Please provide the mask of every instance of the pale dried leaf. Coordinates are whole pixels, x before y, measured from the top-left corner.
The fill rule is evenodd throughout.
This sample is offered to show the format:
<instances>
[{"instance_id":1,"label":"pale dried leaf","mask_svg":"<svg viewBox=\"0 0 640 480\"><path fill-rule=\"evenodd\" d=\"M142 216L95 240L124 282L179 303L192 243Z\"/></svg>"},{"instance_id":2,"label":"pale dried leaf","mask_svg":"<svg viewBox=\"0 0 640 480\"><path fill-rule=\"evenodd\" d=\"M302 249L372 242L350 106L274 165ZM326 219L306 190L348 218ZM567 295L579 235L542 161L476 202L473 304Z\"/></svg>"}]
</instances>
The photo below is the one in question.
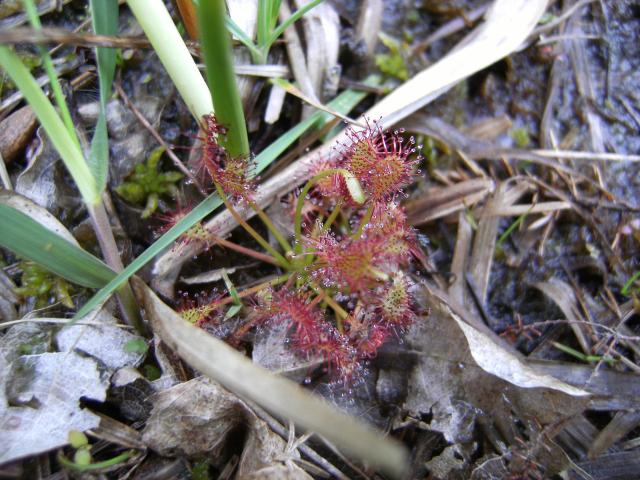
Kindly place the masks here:
<instances>
[{"instance_id":1,"label":"pale dried leaf","mask_svg":"<svg viewBox=\"0 0 640 480\"><path fill-rule=\"evenodd\" d=\"M525 363L512 353L505 350L500 347L484 334L469 325L451 311L451 315L463 332L469 345L470 351L477 365L484 370L517 386L524 388L539 388L543 387L560 391L569 395L578 396L585 396L589 393L560 381L550 375L540 373Z\"/></svg>"},{"instance_id":2,"label":"pale dried leaf","mask_svg":"<svg viewBox=\"0 0 640 480\"><path fill-rule=\"evenodd\" d=\"M59 351L75 351L84 355L88 355L96 359L105 367L110 370L115 370L126 367L137 367L143 360L145 352L135 352L127 351L126 345L130 342L144 342L144 338L129 332L117 325L117 319L104 310L100 313L99 318L103 325L80 325L76 324L62 329L56 336L56 340Z\"/></svg>"},{"instance_id":3,"label":"pale dried leaf","mask_svg":"<svg viewBox=\"0 0 640 480\"><path fill-rule=\"evenodd\" d=\"M537 283L532 285L556 303L570 323L570 326L574 332L579 343L584 352L590 352L590 343L585 332L583 330L583 324L585 320L579 308L573 289L566 282L552 277L549 281Z\"/></svg>"},{"instance_id":4,"label":"pale dried leaf","mask_svg":"<svg viewBox=\"0 0 640 480\"><path fill-rule=\"evenodd\" d=\"M535 27L547 7L547 0L496 0L487 12L483 23L472 32L467 43L453 51L436 63L422 71L386 97L366 113L372 118L383 117L385 125L391 125L419 109L461 80L507 56L520 46Z\"/></svg>"},{"instance_id":5,"label":"pale dried leaf","mask_svg":"<svg viewBox=\"0 0 640 480\"><path fill-rule=\"evenodd\" d=\"M66 353L48 353L19 357L6 368L1 368L0 390L7 393L0 406L0 424L3 447L0 452L0 463L2 463L37 454L66 445L69 430L82 431L97 427L100 421L99 417L85 409L80 409L79 402L81 397L104 402L106 395L107 383L102 380L95 361L72 352Z\"/></svg>"}]
</instances>

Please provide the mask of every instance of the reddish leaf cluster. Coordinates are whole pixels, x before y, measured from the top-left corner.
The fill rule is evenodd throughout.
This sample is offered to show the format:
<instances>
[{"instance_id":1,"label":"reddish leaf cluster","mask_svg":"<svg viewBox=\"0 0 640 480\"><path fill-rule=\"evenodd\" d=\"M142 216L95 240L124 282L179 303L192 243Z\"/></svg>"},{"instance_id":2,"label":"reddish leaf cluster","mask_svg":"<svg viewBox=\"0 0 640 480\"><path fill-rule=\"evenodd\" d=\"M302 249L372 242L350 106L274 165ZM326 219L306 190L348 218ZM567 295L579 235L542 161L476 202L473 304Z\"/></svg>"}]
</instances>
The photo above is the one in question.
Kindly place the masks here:
<instances>
[{"instance_id":1,"label":"reddish leaf cluster","mask_svg":"<svg viewBox=\"0 0 640 480\"><path fill-rule=\"evenodd\" d=\"M255 190L255 183L253 179L253 161L248 157L232 158L219 142L220 137L226 135L226 128L218 123L214 115L203 115L202 128L205 135L201 138L203 146L196 170L200 177L205 176L207 180L220 187L229 198L236 202L241 200L250 201Z\"/></svg>"},{"instance_id":2,"label":"reddish leaf cluster","mask_svg":"<svg viewBox=\"0 0 640 480\"><path fill-rule=\"evenodd\" d=\"M423 258L414 231L408 224L404 212L398 201L402 189L412 181L416 164L421 157L414 158L415 149L413 138L405 142L399 133L383 131L376 122L367 122L367 128L359 131L348 128L347 141L336 156L318 162L311 173L313 187L302 205L293 251L288 252L283 268L291 277L284 285L256 298L251 321L240 329L243 333L253 326L263 324L285 324L291 349L307 358L322 358L333 378L343 382L357 381L363 371L365 361L373 357L390 337L401 335L415 319L410 279L403 272L414 258ZM251 200L253 185L249 180L249 160L229 158L217 139L226 133L213 116L204 116L205 134L202 167L213 182L235 200ZM187 319L201 324L200 318L210 318L215 309L210 306L196 304L182 310ZM346 182L356 194L362 189L366 196L365 205L351 198ZM304 221L314 228L305 228ZM297 289L292 288L295 278Z\"/></svg>"},{"instance_id":3,"label":"reddish leaf cluster","mask_svg":"<svg viewBox=\"0 0 640 480\"><path fill-rule=\"evenodd\" d=\"M414 138L410 138L406 143L401 135L403 130L391 132L383 130L377 122L367 122L367 128L359 131L349 127L346 132L349 139L349 143L343 144L343 150L340 156L340 166L353 173L360 182L371 201L384 204L393 199L401 190L412 182L413 178L415 165L420 160L410 158L416 151Z\"/></svg>"}]
</instances>

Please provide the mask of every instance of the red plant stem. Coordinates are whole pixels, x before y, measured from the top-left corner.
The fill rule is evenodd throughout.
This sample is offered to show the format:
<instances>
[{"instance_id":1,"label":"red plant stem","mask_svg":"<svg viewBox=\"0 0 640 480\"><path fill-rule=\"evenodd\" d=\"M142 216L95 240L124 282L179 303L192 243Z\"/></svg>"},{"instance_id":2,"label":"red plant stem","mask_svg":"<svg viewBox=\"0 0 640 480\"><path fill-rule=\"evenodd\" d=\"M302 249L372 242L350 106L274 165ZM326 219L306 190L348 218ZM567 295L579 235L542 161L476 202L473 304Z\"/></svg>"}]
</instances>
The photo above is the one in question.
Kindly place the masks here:
<instances>
[{"instance_id":1,"label":"red plant stem","mask_svg":"<svg viewBox=\"0 0 640 480\"><path fill-rule=\"evenodd\" d=\"M215 187L218 194L233 217L240 226L241 226L266 250L278 261L280 266L286 269L290 269L291 267L290 263L278 252L256 231L241 217L230 202L221 186L216 182L214 182Z\"/></svg>"},{"instance_id":2,"label":"red plant stem","mask_svg":"<svg viewBox=\"0 0 640 480\"><path fill-rule=\"evenodd\" d=\"M276 266L281 266L277 260L271 256L254 250L247 247L244 247L235 243L214 235L211 235L210 238L217 244L235 251L242 254L255 258L266 263L272 264Z\"/></svg>"}]
</instances>

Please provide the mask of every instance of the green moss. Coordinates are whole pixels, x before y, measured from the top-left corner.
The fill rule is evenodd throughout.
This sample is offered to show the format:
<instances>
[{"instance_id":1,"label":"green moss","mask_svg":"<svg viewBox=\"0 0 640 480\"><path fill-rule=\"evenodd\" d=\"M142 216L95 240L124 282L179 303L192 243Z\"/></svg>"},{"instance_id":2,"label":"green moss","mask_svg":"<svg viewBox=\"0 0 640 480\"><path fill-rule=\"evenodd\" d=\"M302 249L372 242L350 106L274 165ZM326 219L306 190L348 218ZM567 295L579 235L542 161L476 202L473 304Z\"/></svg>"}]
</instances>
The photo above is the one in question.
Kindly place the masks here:
<instances>
[{"instance_id":1,"label":"green moss","mask_svg":"<svg viewBox=\"0 0 640 480\"><path fill-rule=\"evenodd\" d=\"M402 51L407 49L407 45L406 44L382 32L380 32L379 37L383 44L389 49L389 53L376 55L376 65L380 70L384 74L395 77L403 81L409 80L409 72Z\"/></svg>"},{"instance_id":2,"label":"green moss","mask_svg":"<svg viewBox=\"0 0 640 480\"><path fill-rule=\"evenodd\" d=\"M142 214L142 218L146 218L153 214L157 209L159 197L163 195L167 195L175 196L177 192L176 184L184 175L176 171L162 172L158 170L160 160L165 150L164 147L160 147L152 152L147 162L138 164L133 172L124 183L115 188L116 193L128 202L135 204L145 204L145 208Z\"/></svg>"},{"instance_id":3,"label":"green moss","mask_svg":"<svg viewBox=\"0 0 640 480\"><path fill-rule=\"evenodd\" d=\"M36 308L42 308L50 305L56 302L60 302L66 307L71 309L75 308L74 304L71 298L70 292L72 288L70 284L62 278L55 275L36 263L28 261L24 261L19 264L22 271L21 283L21 287L16 288L16 293L21 296L26 298L31 297L35 298L35 304Z\"/></svg>"}]
</instances>

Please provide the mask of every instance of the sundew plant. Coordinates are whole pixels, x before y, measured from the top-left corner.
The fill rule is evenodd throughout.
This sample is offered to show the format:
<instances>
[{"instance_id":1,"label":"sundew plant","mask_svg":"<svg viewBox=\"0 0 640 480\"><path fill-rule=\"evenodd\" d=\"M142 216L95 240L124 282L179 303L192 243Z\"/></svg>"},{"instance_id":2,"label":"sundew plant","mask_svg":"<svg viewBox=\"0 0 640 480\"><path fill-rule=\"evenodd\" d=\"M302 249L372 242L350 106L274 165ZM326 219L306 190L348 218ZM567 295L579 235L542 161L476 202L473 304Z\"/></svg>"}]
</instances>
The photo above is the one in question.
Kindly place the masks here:
<instances>
[{"instance_id":1,"label":"sundew plant","mask_svg":"<svg viewBox=\"0 0 640 480\"><path fill-rule=\"evenodd\" d=\"M234 334L232 340L238 341L253 327L282 325L288 334L287 343L296 354L306 359L321 359L332 380L346 383L357 382L362 376L364 365L390 337L400 337L415 317L410 278L403 272L414 258L421 257L415 233L408 225L399 199L403 196L402 189L411 183L418 159L413 138L405 141L400 131L383 131L377 122L368 121L365 129L347 128L347 141L336 146L331 157L318 159L307 183L289 202L295 232L292 239L280 231L255 202L250 159L246 157L233 157L221 146L220 137L226 134L213 115L203 117L204 136L198 171L215 189L235 219L264 250L259 252L223 239L196 224L181 240L202 242L207 246L218 244L276 266L283 273L275 279L226 298L217 298L207 303L187 299L181 310L182 317L198 325L217 325L226 318L221 306L238 300L238 296L251 296L250 311L244 324ZM237 210L239 206L252 208L277 241L278 248L273 246L241 217Z\"/></svg>"}]
</instances>

